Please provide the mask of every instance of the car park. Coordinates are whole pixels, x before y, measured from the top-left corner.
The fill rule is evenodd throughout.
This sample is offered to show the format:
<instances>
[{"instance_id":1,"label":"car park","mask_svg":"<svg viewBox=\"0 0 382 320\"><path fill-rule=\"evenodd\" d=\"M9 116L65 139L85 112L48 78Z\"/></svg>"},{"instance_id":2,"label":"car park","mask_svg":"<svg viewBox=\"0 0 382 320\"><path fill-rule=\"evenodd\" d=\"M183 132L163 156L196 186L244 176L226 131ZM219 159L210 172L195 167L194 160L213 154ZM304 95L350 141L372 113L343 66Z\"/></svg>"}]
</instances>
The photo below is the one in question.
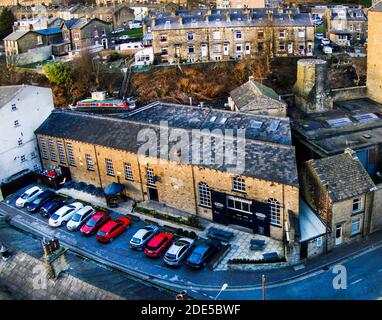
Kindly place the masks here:
<instances>
[{"instance_id":1,"label":"car park","mask_svg":"<svg viewBox=\"0 0 382 320\"><path fill-rule=\"evenodd\" d=\"M110 215L104 212L96 212L80 229L82 235L92 235L96 233L104 224L111 220L111 219Z\"/></svg>"},{"instance_id":2,"label":"car park","mask_svg":"<svg viewBox=\"0 0 382 320\"><path fill-rule=\"evenodd\" d=\"M25 207L28 203L34 200L37 196L43 192L43 190L37 186L35 186L26 190L16 201L16 207L21 208Z\"/></svg>"},{"instance_id":3,"label":"car park","mask_svg":"<svg viewBox=\"0 0 382 320\"><path fill-rule=\"evenodd\" d=\"M167 251L164 256L164 262L171 266L180 266L183 262L188 253L192 250L194 244L194 240L189 238L180 238L180 239L173 243Z\"/></svg>"},{"instance_id":4,"label":"car park","mask_svg":"<svg viewBox=\"0 0 382 320\"><path fill-rule=\"evenodd\" d=\"M192 250L186 261L187 265L193 268L201 268L205 266L207 261L211 258L214 253L221 247L221 242L219 241L211 241L208 243L206 243L195 246Z\"/></svg>"},{"instance_id":5,"label":"car park","mask_svg":"<svg viewBox=\"0 0 382 320\"><path fill-rule=\"evenodd\" d=\"M40 214L45 218L50 218L52 214L62 207L66 204L66 202L63 198L59 197L58 198L54 198L44 203L42 207L41 206Z\"/></svg>"},{"instance_id":6,"label":"car park","mask_svg":"<svg viewBox=\"0 0 382 320\"><path fill-rule=\"evenodd\" d=\"M131 248L142 250L144 249L146 242L147 244L154 235L158 232L159 228L156 226L149 225L140 229L134 234L129 243Z\"/></svg>"},{"instance_id":7,"label":"car park","mask_svg":"<svg viewBox=\"0 0 382 320\"><path fill-rule=\"evenodd\" d=\"M150 257L158 257L170 244L173 239L173 234L164 232L160 232L162 233L157 234L147 243L145 248L144 251L145 255L149 256Z\"/></svg>"},{"instance_id":8,"label":"car park","mask_svg":"<svg viewBox=\"0 0 382 320\"><path fill-rule=\"evenodd\" d=\"M331 41L327 38L322 38L321 40L321 44L325 46L326 45L330 45Z\"/></svg>"},{"instance_id":9,"label":"car park","mask_svg":"<svg viewBox=\"0 0 382 320\"><path fill-rule=\"evenodd\" d=\"M103 243L107 243L112 241L122 233L126 230L127 227L131 225L131 223L129 219L124 217L121 217L114 220L109 221L101 227L98 231L96 235L97 240Z\"/></svg>"},{"instance_id":10,"label":"car park","mask_svg":"<svg viewBox=\"0 0 382 320\"><path fill-rule=\"evenodd\" d=\"M49 226L53 227L57 227L65 225L72 217L74 214L76 212L82 208L83 204L79 202L75 202L75 203L70 204L62 207L52 214L48 221Z\"/></svg>"},{"instance_id":11,"label":"car park","mask_svg":"<svg viewBox=\"0 0 382 320\"><path fill-rule=\"evenodd\" d=\"M56 193L50 190L45 190L37 196L34 200L29 202L27 205L27 210L30 212L34 213L40 211L41 207L47 202L55 197L57 197Z\"/></svg>"},{"instance_id":12,"label":"car park","mask_svg":"<svg viewBox=\"0 0 382 320\"><path fill-rule=\"evenodd\" d=\"M92 216L96 213L96 212L92 206L88 205L82 208L76 212L74 214L70 220L68 222L66 226L69 231L73 231L77 230Z\"/></svg>"}]
</instances>

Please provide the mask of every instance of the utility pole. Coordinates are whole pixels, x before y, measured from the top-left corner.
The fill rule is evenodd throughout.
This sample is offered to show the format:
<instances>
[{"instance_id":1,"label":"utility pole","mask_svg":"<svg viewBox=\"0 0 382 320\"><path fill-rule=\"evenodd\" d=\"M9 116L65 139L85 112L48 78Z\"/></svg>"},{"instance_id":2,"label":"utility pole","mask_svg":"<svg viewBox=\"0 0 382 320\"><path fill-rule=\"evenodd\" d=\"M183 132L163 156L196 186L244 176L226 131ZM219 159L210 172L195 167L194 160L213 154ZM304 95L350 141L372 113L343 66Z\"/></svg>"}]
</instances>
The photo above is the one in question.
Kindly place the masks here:
<instances>
[{"instance_id":1,"label":"utility pole","mask_svg":"<svg viewBox=\"0 0 382 320\"><path fill-rule=\"evenodd\" d=\"M262 276L262 282L261 280L262 284L262 299L264 302L265 298L265 277L263 273Z\"/></svg>"}]
</instances>

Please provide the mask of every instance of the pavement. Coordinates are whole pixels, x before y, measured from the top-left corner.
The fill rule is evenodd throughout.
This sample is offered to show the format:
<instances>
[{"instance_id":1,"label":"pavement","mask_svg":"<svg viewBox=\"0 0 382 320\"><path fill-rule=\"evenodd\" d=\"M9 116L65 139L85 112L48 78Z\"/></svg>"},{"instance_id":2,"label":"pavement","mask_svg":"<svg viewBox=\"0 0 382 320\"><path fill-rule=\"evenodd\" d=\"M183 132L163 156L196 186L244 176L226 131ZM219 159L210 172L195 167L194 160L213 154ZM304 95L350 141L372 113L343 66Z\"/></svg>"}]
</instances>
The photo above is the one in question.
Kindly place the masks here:
<instances>
[{"instance_id":1,"label":"pavement","mask_svg":"<svg viewBox=\"0 0 382 320\"><path fill-rule=\"evenodd\" d=\"M362 240L332 251L327 256L314 258L301 265L300 268L289 267L273 270L249 272L228 270L220 271L212 271L205 269L194 271L185 266L176 269L166 266L161 259L151 259L138 252L128 248L128 241L133 233L142 225L138 222L134 223L132 227L112 243L106 245L98 243L94 238L83 237L77 232L68 232L66 228L52 229L48 226L46 220L37 215L30 215L26 211L15 208L8 204L0 203L0 211L13 217L10 224L39 236L58 237L62 244L74 252L103 264L127 273L143 281L147 281L155 286L169 289L178 292L184 289L188 290L191 296L198 299L213 299L224 283L228 283L228 289L221 294L220 299L261 299L261 275L265 274L267 297L274 299L322 299L335 297L340 298L350 298L354 297L349 290L345 295L338 291L332 292L332 280L335 275L330 271L333 265L341 262L352 268L349 279L357 278L362 280L352 285L354 289L364 285L364 296L368 299L377 299L382 296L378 290L382 289L382 282L378 277L372 278L376 274L381 275L378 270L382 269L381 253L382 241L382 232L376 233ZM369 271L364 274L364 267Z\"/></svg>"}]
</instances>

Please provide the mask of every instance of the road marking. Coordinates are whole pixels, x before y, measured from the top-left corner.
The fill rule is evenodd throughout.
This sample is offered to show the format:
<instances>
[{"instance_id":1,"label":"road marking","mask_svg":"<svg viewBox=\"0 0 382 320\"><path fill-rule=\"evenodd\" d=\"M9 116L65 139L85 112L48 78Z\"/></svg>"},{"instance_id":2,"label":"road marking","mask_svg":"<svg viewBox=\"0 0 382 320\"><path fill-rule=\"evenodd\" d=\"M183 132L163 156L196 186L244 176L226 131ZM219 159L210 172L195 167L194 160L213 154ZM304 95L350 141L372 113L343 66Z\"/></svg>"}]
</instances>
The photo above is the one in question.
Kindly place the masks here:
<instances>
[{"instance_id":1,"label":"road marking","mask_svg":"<svg viewBox=\"0 0 382 320\"><path fill-rule=\"evenodd\" d=\"M360 282L364 279L359 279L357 280L356 280L349 284L352 285Z\"/></svg>"}]
</instances>

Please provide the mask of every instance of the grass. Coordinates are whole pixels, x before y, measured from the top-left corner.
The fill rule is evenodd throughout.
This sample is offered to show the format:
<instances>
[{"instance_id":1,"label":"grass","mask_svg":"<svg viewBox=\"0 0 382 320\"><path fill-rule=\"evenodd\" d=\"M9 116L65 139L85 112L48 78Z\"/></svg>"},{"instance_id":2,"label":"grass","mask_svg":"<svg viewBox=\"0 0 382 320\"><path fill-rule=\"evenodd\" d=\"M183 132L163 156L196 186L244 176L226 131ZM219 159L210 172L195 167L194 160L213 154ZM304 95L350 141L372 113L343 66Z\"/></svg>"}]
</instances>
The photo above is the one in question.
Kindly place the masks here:
<instances>
[{"instance_id":1,"label":"grass","mask_svg":"<svg viewBox=\"0 0 382 320\"><path fill-rule=\"evenodd\" d=\"M139 38L143 37L143 30L142 28L138 28L136 29L132 29L126 30L122 32L114 34L116 35L114 36L119 36L126 35L132 38Z\"/></svg>"},{"instance_id":2,"label":"grass","mask_svg":"<svg viewBox=\"0 0 382 320\"><path fill-rule=\"evenodd\" d=\"M318 27L317 26L315 33L324 33L324 26L322 25Z\"/></svg>"}]
</instances>

